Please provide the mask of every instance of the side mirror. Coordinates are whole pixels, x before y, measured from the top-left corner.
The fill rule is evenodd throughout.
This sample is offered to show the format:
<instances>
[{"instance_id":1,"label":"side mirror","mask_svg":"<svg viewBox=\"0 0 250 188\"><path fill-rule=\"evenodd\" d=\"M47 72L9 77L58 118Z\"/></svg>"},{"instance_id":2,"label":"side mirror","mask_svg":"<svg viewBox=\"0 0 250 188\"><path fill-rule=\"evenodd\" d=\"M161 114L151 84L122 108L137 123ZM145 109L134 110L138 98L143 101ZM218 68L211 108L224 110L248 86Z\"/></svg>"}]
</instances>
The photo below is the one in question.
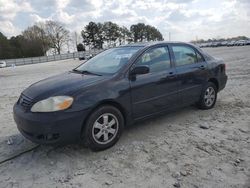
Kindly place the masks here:
<instances>
[{"instance_id":1,"label":"side mirror","mask_svg":"<svg viewBox=\"0 0 250 188\"><path fill-rule=\"evenodd\" d=\"M146 74L149 73L150 70L148 66L144 65L142 66L138 66L133 69L130 73L132 75Z\"/></svg>"}]
</instances>

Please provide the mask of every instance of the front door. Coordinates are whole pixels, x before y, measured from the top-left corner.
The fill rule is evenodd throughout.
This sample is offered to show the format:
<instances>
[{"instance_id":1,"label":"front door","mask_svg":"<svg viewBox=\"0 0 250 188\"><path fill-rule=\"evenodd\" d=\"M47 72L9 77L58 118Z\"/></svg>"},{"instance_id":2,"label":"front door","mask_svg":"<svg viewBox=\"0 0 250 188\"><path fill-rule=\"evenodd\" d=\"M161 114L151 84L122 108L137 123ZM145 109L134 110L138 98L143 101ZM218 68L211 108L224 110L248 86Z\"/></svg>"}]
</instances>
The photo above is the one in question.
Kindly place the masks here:
<instances>
[{"instance_id":1,"label":"front door","mask_svg":"<svg viewBox=\"0 0 250 188\"><path fill-rule=\"evenodd\" d=\"M130 79L131 95L132 107L134 119L139 119L153 114L163 110L177 106L180 97L178 94L178 82L176 79L176 69L172 66L170 58L169 51L167 46L157 46L149 49L142 54L132 67L145 65L149 66L150 70L148 74L136 75L134 79Z\"/></svg>"}]
</instances>

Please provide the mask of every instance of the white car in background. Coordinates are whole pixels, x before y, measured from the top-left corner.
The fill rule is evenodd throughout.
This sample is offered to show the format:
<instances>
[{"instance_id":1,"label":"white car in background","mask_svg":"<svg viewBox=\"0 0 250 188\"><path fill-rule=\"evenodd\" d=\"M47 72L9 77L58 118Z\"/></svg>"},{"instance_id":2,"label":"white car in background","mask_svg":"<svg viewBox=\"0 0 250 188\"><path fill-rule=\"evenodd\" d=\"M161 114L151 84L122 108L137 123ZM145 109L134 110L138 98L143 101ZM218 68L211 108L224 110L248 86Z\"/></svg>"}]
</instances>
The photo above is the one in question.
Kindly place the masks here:
<instances>
[{"instance_id":1,"label":"white car in background","mask_svg":"<svg viewBox=\"0 0 250 188\"><path fill-rule=\"evenodd\" d=\"M243 46L247 44L247 41L245 40L239 40L235 42L235 45L238 46Z\"/></svg>"},{"instance_id":2,"label":"white car in background","mask_svg":"<svg viewBox=\"0 0 250 188\"><path fill-rule=\"evenodd\" d=\"M3 68L7 66L5 61L0 61L0 68Z\"/></svg>"}]
</instances>

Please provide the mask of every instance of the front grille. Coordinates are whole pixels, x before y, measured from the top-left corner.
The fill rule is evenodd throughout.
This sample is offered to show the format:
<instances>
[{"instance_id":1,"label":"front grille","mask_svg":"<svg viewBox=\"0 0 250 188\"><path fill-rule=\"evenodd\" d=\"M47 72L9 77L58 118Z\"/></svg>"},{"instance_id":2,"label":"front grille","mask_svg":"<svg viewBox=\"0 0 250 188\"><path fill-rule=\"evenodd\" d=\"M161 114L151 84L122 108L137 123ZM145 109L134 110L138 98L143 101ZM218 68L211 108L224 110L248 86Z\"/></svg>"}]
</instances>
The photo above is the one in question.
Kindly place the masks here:
<instances>
[{"instance_id":1,"label":"front grille","mask_svg":"<svg viewBox=\"0 0 250 188\"><path fill-rule=\"evenodd\" d=\"M24 109L28 109L32 107L31 106L33 105L32 99L22 94L21 93L20 99L19 97L18 104L20 104Z\"/></svg>"}]
</instances>

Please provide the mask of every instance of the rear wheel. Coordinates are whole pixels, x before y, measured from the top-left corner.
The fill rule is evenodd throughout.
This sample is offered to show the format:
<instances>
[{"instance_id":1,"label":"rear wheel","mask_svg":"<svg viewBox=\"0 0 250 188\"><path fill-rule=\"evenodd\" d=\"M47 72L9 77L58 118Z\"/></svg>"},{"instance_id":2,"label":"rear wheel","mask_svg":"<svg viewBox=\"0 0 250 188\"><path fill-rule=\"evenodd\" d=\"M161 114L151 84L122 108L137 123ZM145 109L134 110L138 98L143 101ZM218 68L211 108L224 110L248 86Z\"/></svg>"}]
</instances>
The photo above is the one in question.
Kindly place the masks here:
<instances>
[{"instance_id":1,"label":"rear wheel","mask_svg":"<svg viewBox=\"0 0 250 188\"><path fill-rule=\"evenodd\" d=\"M100 107L93 112L89 117L84 127L82 135L84 143L86 146L95 151L102 150L106 149L114 145L119 139L122 133L124 126L124 119L121 113L118 109L114 107L109 105L105 105Z\"/></svg>"},{"instance_id":2,"label":"rear wheel","mask_svg":"<svg viewBox=\"0 0 250 188\"><path fill-rule=\"evenodd\" d=\"M212 82L208 82L206 86L204 88L201 95L200 99L198 103L198 107L201 109L209 109L213 108L216 102L217 98L217 87Z\"/></svg>"}]
</instances>

